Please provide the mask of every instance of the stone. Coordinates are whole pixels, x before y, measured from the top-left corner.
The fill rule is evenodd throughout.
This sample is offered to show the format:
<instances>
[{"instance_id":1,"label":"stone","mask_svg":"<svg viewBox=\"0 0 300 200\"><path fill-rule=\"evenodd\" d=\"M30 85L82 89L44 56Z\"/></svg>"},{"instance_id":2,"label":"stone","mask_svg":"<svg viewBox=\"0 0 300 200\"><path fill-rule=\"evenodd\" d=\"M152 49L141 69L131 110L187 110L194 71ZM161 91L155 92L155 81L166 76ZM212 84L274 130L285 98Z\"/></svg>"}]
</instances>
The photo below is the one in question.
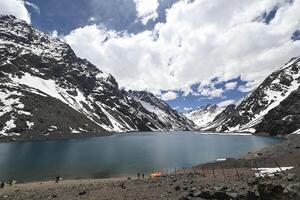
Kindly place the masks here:
<instances>
[{"instance_id":1,"label":"stone","mask_svg":"<svg viewBox=\"0 0 300 200\"><path fill-rule=\"evenodd\" d=\"M215 196L211 194L212 193L208 190L203 190L201 191L197 191L193 193L194 197L199 197L205 199L213 199Z\"/></svg>"},{"instance_id":2,"label":"stone","mask_svg":"<svg viewBox=\"0 0 300 200\"><path fill-rule=\"evenodd\" d=\"M222 191L218 191L214 193L214 197L219 200L228 200L231 198L226 194L227 193Z\"/></svg>"},{"instance_id":3,"label":"stone","mask_svg":"<svg viewBox=\"0 0 300 200\"><path fill-rule=\"evenodd\" d=\"M231 198L236 199L238 197L238 193L232 192L226 194Z\"/></svg>"},{"instance_id":4,"label":"stone","mask_svg":"<svg viewBox=\"0 0 300 200\"><path fill-rule=\"evenodd\" d=\"M80 191L82 192L79 192L80 197L81 196L86 194L88 192L84 191Z\"/></svg>"},{"instance_id":5,"label":"stone","mask_svg":"<svg viewBox=\"0 0 300 200\"><path fill-rule=\"evenodd\" d=\"M287 178L287 180L291 182L292 181L295 179L295 175L291 173L288 173Z\"/></svg>"},{"instance_id":6,"label":"stone","mask_svg":"<svg viewBox=\"0 0 300 200\"><path fill-rule=\"evenodd\" d=\"M259 183L257 179L253 178L249 178L247 182L248 185L251 186L257 185Z\"/></svg>"},{"instance_id":7,"label":"stone","mask_svg":"<svg viewBox=\"0 0 300 200\"><path fill-rule=\"evenodd\" d=\"M258 200L259 198L260 197L256 196L255 192L251 191L248 191L247 194L247 200Z\"/></svg>"},{"instance_id":8,"label":"stone","mask_svg":"<svg viewBox=\"0 0 300 200\"><path fill-rule=\"evenodd\" d=\"M184 197L186 196L179 198L179 200L190 200L192 198L188 197Z\"/></svg>"},{"instance_id":9,"label":"stone","mask_svg":"<svg viewBox=\"0 0 300 200\"><path fill-rule=\"evenodd\" d=\"M266 183L261 183L257 185L258 191L258 192L261 199L278 199L283 198L284 192L283 194L284 189L282 185L278 184Z\"/></svg>"},{"instance_id":10,"label":"stone","mask_svg":"<svg viewBox=\"0 0 300 200\"><path fill-rule=\"evenodd\" d=\"M178 184L175 188L176 191L179 191L181 188Z\"/></svg>"}]
</instances>

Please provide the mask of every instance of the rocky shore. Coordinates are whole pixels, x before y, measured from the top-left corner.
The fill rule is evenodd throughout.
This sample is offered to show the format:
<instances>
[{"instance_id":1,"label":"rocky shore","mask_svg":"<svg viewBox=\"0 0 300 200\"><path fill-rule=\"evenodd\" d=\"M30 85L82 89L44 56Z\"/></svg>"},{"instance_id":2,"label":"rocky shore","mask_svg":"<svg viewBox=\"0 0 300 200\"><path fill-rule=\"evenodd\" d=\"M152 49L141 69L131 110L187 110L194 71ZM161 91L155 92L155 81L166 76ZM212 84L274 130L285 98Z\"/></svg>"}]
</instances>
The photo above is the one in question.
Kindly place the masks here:
<instances>
[{"instance_id":1,"label":"rocky shore","mask_svg":"<svg viewBox=\"0 0 300 200\"><path fill-rule=\"evenodd\" d=\"M175 175L174 173L159 177L140 179L133 177L130 178L93 180L78 180L62 181L56 184L54 181L38 183L15 184L11 186L5 185L0 191L0 199L35 199L39 200L44 199L89 199L93 200L106 199L112 199L116 200L127 199L175 199L179 200L198 199L247 199L251 200L260 199L290 199L295 200L300 199L300 169L299 165L300 153L300 135L290 135L287 140L282 143L268 147L256 152L250 153L239 159L228 159L225 161L197 166L191 169L180 169ZM293 167L293 168L282 172L279 167L276 174L263 174L260 168L272 168L277 167L277 163L280 167Z\"/></svg>"}]
</instances>

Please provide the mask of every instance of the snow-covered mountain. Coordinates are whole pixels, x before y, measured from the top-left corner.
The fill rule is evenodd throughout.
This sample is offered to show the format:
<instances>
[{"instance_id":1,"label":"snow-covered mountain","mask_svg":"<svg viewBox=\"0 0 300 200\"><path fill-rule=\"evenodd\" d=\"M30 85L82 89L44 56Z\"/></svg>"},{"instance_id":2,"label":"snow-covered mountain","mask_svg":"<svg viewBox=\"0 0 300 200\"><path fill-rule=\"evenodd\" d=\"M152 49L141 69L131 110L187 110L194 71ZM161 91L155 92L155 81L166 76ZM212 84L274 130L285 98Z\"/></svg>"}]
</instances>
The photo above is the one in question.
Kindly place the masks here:
<instances>
[{"instance_id":1,"label":"snow-covered mountain","mask_svg":"<svg viewBox=\"0 0 300 200\"><path fill-rule=\"evenodd\" d=\"M131 95L124 91L119 89L116 81L113 76L102 72L95 66L86 60L77 57L68 44L57 38L52 37L33 28L25 22L14 17L1 15L0 20L0 136L18 136L28 138L34 138L47 136L52 137L63 137L67 134L90 134L105 133L113 131L119 132L132 131L154 131L176 129L189 129L193 126L190 121L185 121L185 118L173 118L177 111L165 112L164 118L159 113L160 104L166 104L157 98L157 112L149 111L149 107L145 107L141 102ZM173 120L164 120L169 117Z\"/></svg>"},{"instance_id":2,"label":"snow-covered mountain","mask_svg":"<svg viewBox=\"0 0 300 200\"><path fill-rule=\"evenodd\" d=\"M300 129L300 109L299 111L300 100L299 96L300 90L300 57L292 59L284 66L275 71L270 75L250 94L245 97L238 106L231 105L218 115L215 119L205 130L209 130L221 132L244 132L261 133L261 132L273 135L277 135L279 134L283 135L292 133Z\"/></svg>"},{"instance_id":3,"label":"snow-covered mountain","mask_svg":"<svg viewBox=\"0 0 300 200\"><path fill-rule=\"evenodd\" d=\"M196 126L193 122L177 112L177 111L171 108L168 104L161 100L151 93L143 91L128 91L129 95L142 104L144 108L146 108L149 112L153 113L158 116L159 120L160 121L164 123L169 129L182 129L184 126L184 129L189 130L193 129Z\"/></svg>"},{"instance_id":4,"label":"snow-covered mountain","mask_svg":"<svg viewBox=\"0 0 300 200\"><path fill-rule=\"evenodd\" d=\"M218 105L214 105L208 104L209 105L199 107L198 109L189 111L190 112L184 112L183 115L185 116L196 124L198 128L204 128L206 127L213 122L216 116L222 112L225 108L226 107L219 107Z\"/></svg>"}]
</instances>

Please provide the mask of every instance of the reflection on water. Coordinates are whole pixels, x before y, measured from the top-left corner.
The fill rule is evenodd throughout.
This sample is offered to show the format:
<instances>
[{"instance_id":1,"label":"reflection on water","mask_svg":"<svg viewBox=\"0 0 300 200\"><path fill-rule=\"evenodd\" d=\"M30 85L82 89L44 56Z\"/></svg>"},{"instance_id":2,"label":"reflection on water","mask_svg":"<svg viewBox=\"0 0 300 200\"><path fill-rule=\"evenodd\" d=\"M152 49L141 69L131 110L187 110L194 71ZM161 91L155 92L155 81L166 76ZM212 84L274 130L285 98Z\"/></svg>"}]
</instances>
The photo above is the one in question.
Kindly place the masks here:
<instances>
[{"instance_id":1,"label":"reflection on water","mask_svg":"<svg viewBox=\"0 0 300 200\"><path fill-rule=\"evenodd\" d=\"M0 180L6 180L13 179L21 181L27 181L51 179L56 176L59 175L65 178L100 178L115 177L135 174L139 172L147 173L156 170L162 170L173 169L176 167L190 167L197 164L213 161L218 158L227 157L238 157L250 151L272 144L280 142L282 140L266 137L244 136L197 135L189 132L167 132L163 133L140 133L93 138L61 140L55 141L22 142L10 143L0 143Z\"/></svg>"}]
</instances>

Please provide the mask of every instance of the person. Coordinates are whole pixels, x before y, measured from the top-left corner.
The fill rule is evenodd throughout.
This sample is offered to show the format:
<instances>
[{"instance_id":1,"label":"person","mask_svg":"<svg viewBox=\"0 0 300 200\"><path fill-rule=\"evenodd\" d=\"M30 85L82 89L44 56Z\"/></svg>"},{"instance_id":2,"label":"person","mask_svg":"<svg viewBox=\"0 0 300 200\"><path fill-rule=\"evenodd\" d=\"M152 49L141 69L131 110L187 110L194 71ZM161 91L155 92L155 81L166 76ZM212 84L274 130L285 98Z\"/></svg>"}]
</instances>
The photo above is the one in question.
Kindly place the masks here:
<instances>
[{"instance_id":1,"label":"person","mask_svg":"<svg viewBox=\"0 0 300 200\"><path fill-rule=\"evenodd\" d=\"M138 173L138 179L140 179L140 173Z\"/></svg>"},{"instance_id":2,"label":"person","mask_svg":"<svg viewBox=\"0 0 300 200\"><path fill-rule=\"evenodd\" d=\"M57 176L56 178L56 182L57 184L60 180L60 176Z\"/></svg>"},{"instance_id":3,"label":"person","mask_svg":"<svg viewBox=\"0 0 300 200\"><path fill-rule=\"evenodd\" d=\"M142 175L142 179L144 179L144 172Z\"/></svg>"}]
</instances>

